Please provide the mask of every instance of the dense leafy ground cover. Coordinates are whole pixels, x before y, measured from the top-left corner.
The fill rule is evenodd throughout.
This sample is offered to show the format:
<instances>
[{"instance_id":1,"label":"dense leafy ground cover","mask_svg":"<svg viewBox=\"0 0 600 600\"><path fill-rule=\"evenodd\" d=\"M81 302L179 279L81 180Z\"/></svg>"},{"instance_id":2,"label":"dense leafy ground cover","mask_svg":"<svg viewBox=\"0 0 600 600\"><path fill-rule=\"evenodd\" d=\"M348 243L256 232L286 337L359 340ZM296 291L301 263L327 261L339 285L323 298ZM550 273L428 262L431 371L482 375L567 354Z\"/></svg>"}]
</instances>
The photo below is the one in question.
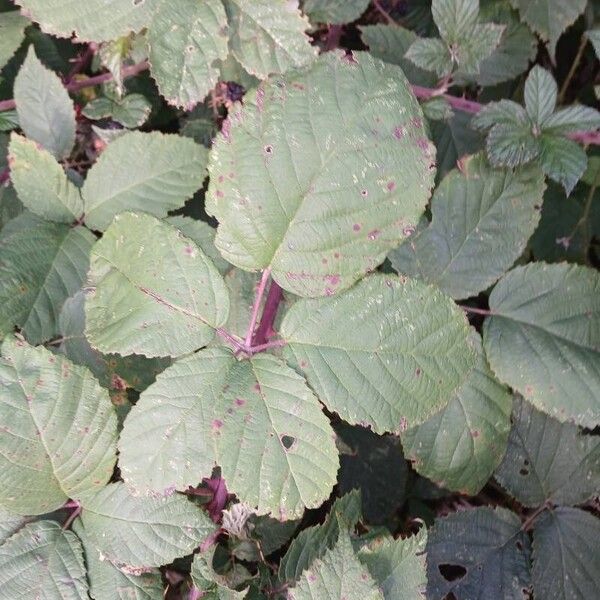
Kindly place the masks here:
<instances>
[{"instance_id":1,"label":"dense leafy ground cover","mask_svg":"<svg viewBox=\"0 0 600 600\"><path fill-rule=\"evenodd\" d=\"M599 85L600 3L594 0L125 0L0 0L0 573L0 600L228 599L359 600L593 600L600 597L600 220Z\"/></svg>"}]
</instances>

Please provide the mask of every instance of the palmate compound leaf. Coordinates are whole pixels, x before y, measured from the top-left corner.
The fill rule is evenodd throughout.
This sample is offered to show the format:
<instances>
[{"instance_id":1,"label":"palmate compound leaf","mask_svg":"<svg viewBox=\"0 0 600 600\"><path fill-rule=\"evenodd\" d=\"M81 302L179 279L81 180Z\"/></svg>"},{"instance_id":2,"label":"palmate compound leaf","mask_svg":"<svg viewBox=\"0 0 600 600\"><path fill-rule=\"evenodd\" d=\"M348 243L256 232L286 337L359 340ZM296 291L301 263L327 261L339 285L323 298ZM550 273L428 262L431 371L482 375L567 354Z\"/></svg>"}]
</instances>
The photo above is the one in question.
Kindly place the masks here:
<instances>
[{"instance_id":1,"label":"palmate compound leaf","mask_svg":"<svg viewBox=\"0 0 600 600\"><path fill-rule=\"evenodd\" d=\"M170 104L190 110L199 102L203 100L219 79L219 70L216 63L220 59L225 59L228 53L227 34L227 17L221 0L159 0L158 8L154 14L148 33L148 40L150 48L149 60L151 64L151 72L158 85L160 92Z\"/></svg>"},{"instance_id":2,"label":"palmate compound leaf","mask_svg":"<svg viewBox=\"0 0 600 600\"><path fill-rule=\"evenodd\" d=\"M80 226L72 228L65 224L47 222L29 212L24 212L13 220L3 229L0 241L0 334L6 334L16 326L20 327L28 342L35 344L48 340L57 334L58 319L60 311L66 299L80 289L88 269L90 252L95 239L92 233Z\"/></svg>"},{"instance_id":3,"label":"palmate compound leaf","mask_svg":"<svg viewBox=\"0 0 600 600\"><path fill-rule=\"evenodd\" d=\"M16 338L7 337L2 346L2 360L0 364L0 394L1 398L0 419L0 505L17 514L42 514L59 508L70 498L77 498L83 493L102 487L111 477L116 459L117 420L106 390L102 389L88 370L41 347L35 348Z\"/></svg>"},{"instance_id":4,"label":"palmate compound leaf","mask_svg":"<svg viewBox=\"0 0 600 600\"><path fill-rule=\"evenodd\" d=\"M329 295L342 290L382 262L387 252L411 233L427 201L434 177L435 150L425 133L422 112L400 69L360 52L348 57L340 53L324 53L311 70L271 79L245 97L244 104L235 105L211 152L209 171L211 176L206 210L220 221L215 243L226 259L245 270L271 268L274 279L285 289L306 297Z\"/></svg>"},{"instance_id":5,"label":"palmate compound leaf","mask_svg":"<svg viewBox=\"0 0 600 600\"><path fill-rule=\"evenodd\" d=\"M90 544L97 548L105 558L126 572L133 572L137 569L167 564L177 558L191 553L216 529L208 515L184 496L176 493L165 497L153 497L133 496L124 483L112 483L94 494L89 494L82 498L83 509L80 517Z\"/></svg>"},{"instance_id":6,"label":"palmate compound leaf","mask_svg":"<svg viewBox=\"0 0 600 600\"><path fill-rule=\"evenodd\" d=\"M40 25L42 31L61 37L70 38L74 33L79 41L93 41L98 42L116 39L129 33L139 31L149 23L152 13L156 6L158 0L86 0L82 2L78 0L18 0L17 4L21 6L24 13Z\"/></svg>"},{"instance_id":7,"label":"palmate compound leaf","mask_svg":"<svg viewBox=\"0 0 600 600\"><path fill-rule=\"evenodd\" d=\"M539 221L545 187L543 174L537 166L528 166L517 170L495 169L488 164L484 156L480 154L461 160L461 168L453 170L435 190L431 205L432 219L431 224L390 253L390 259L397 272L432 283L454 298L467 298L485 290L510 268L521 254Z\"/></svg>"},{"instance_id":8,"label":"palmate compound leaf","mask_svg":"<svg viewBox=\"0 0 600 600\"><path fill-rule=\"evenodd\" d=\"M157 568L132 569L129 571L120 569L104 556L90 541L80 519L77 519L73 524L73 530L79 538L83 547L85 561L90 590L90 595L93 600L161 600L164 592L161 573Z\"/></svg>"},{"instance_id":9,"label":"palmate compound leaf","mask_svg":"<svg viewBox=\"0 0 600 600\"><path fill-rule=\"evenodd\" d=\"M406 538L395 539L387 535L361 547L358 553L358 558L367 568L382 592L385 600L424 600L425 596L427 581L426 575L425 550L427 539L427 531L423 526L417 534Z\"/></svg>"},{"instance_id":10,"label":"palmate compound leaf","mask_svg":"<svg viewBox=\"0 0 600 600\"><path fill-rule=\"evenodd\" d=\"M263 79L274 73L283 73L289 69L307 66L315 60L316 50L310 43L310 39L305 32L309 27L309 22L300 12L297 0L254 0L250 3L246 0L223 0L229 23L229 47L234 56L249 73Z\"/></svg>"},{"instance_id":11,"label":"palmate compound leaf","mask_svg":"<svg viewBox=\"0 0 600 600\"><path fill-rule=\"evenodd\" d=\"M384 597L366 567L361 564L353 550L349 534L346 529L342 529L337 542L333 549L327 551L323 557L315 560L308 570L304 572L296 586L288 590L288 600L383 600Z\"/></svg>"},{"instance_id":12,"label":"palmate compound leaf","mask_svg":"<svg viewBox=\"0 0 600 600\"><path fill-rule=\"evenodd\" d=\"M82 188L85 210L85 223L92 229L103 231L109 226L115 215L127 211L142 211L158 217L165 217L169 211L179 208L199 189L206 176L207 150L189 138L157 132L146 133L136 132L127 132L109 144L96 163L90 170Z\"/></svg>"},{"instance_id":13,"label":"palmate compound leaf","mask_svg":"<svg viewBox=\"0 0 600 600\"><path fill-rule=\"evenodd\" d=\"M483 330L484 346L490 366L498 378L509 385L540 410L562 421L572 421L582 426L593 427L600 424L600 342L600 275L590 268L566 264L533 263L523 267L517 267L504 276L491 292L489 303L492 315L486 319Z\"/></svg>"},{"instance_id":14,"label":"palmate compound leaf","mask_svg":"<svg viewBox=\"0 0 600 600\"><path fill-rule=\"evenodd\" d=\"M59 524L53 521L42 520L27 525L0 546L0 600L32 599L41 600L89 600L82 548L80 541L73 532L63 530Z\"/></svg>"},{"instance_id":15,"label":"palmate compound leaf","mask_svg":"<svg viewBox=\"0 0 600 600\"><path fill-rule=\"evenodd\" d=\"M69 155L73 147L75 140L76 124L74 106L58 75L46 68L37 57L32 43L15 80L14 87L14 95L19 121L19 125L27 137L39 143L58 159Z\"/></svg>"},{"instance_id":16,"label":"palmate compound leaf","mask_svg":"<svg viewBox=\"0 0 600 600\"><path fill-rule=\"evenodd\" d=\"M442 600L452 593L457 600L490 599L523 600L530 583L529 561L530 557L530 542L527 533L521 530L521 522L515 514L504 508L479 507L474 509L453 513L446 517L436 519L434 526L430 531L427 546L427 577L428 581L427 598L431 600Z\"/></svg>"},{"instance_id":17,"label":"palmate compound leaf","mask_svg":"<svg viewBox=\"0 0 600 600\"><path fill-rule=\"evenodd\" d=\"M504 455L509 434L512 394L496 380L487 363L479 335L471 329L471 338L477 353L476 363L468 378L443 409L420 426L408 430L401 436L406 457L412 461L413 467L422 475L434 481L441 487L474 495L484 486Z\"/></svg>"},{"instance_id":18,"label":"palmate compound leaf","mask_svg":"<svg viewBox=\"0 0 600 600\"><path fill-rule=\"evenodd\" d=\"M588 600L597 596L600 585L600 554L599 550L600 528L600 520L591 514L577 508L559 507L553 510L545 512L535 523L533 533L533 557L532 580L534 597L546 600Z\"/></svg>"},{"instance_id":19,"label":"palmate compound leaf","mask_svg":"<svg viewBox=\"0 0 600 600\"><path fill-rule=\"evenodd\" d=\"M469 340L469 329L464 314L451 300L435 288L414 280L383 274L369 276L349 290L332 298L298 300L291 308L281 325L281 335L288 343L284 352L298 370L305 373L309 383L329 410L337 412L346 422L371 426L376 433L399 432L423 422L448 402L452 395L465 380L475 363L475 352Z\"/></svg>"},{"instance_id":20,"label":"palmate compound leaf","mask_svg":"<svg viewBox=\"0 0 600 600\"><path fill-rule=\"evenodd\" d=\"M126 420L119 445L121 472L126 482L139 492L162 492L197 484L202 478L210 475L215 464L219 465L229 490L261 513L270 512L281 518L301 517L305 508L316 508L328 497L334 484L339 463L332 430L315 397L302 378L278 359L269 355L258 355L248 360L239 361L229 349L211 347L179 361L159 375L156 382L146 390Z\"/></svg>"},{"instance_id":21,"label":"palmate compound leaf","mask_svg":"<svg viewBox=\"0 0 600 600\"><path fill-rule=\"evenodd\" d=\"M151 357L183 355L209 343L214 336L214 330L226 323L229 306L228 293L222 277L209 259L197 245L170 225L144 213L124 213L116 217L111 225L92 249L91 264L88 280L91 287L86 302L86 334L92 346L105 353L142 354Z\"/></svg>"},{"instance_id":22,"label":"palmate compound leaf","mask_svg":"<svg viewBox=\"0 0 600 600\"><path fill-rule=\"evenodd\" d=\"M72 223L81 217L83 213L83 203L79 189L68 178L62 167L55 159L50 152L39 147L36 143L13 132L9 147L9 159L11 180L23 205L34 213L47 220L68 223Z\"/></svg>"},{"instance_id":23,"label":"palmate compound leaf","mask_svg":"<svg viewBox=\"0 0 600 600\"><path fill-rule=\"evenodd\" d=\"M513 427L511 431L505 456L495 473L495 477L502 486L523 505L535 508L547 501L557 504L569 505L583 503L600 490L600 440L598 436L583 434L576 425L568 423L561 423L551 417L540 412L524 401L516 401L513 413Z\"/></svg>"}]
</instances>

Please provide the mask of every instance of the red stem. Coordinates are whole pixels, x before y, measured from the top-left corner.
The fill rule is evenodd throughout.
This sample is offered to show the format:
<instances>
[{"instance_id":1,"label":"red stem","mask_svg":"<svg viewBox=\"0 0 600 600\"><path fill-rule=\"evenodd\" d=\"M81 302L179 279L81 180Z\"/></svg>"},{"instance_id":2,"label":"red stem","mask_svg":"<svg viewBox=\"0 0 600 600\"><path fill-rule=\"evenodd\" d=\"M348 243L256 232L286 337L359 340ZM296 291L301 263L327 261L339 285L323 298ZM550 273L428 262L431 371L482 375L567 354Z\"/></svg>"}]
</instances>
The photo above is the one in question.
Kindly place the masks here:
<instances>
[{"instance_id":1,"label":"red stem","mask_svg":"<svg viewBox=\"0 0 600 600\"><path fill-rule=\"evenodd\" d=\"M89 43L85 51L79 55L77 59L75 59L73 66L70 71L66 79L65 84L71 83L74 77L86 68L88 64L92 59L97 49L97 45L94 43Z\"/></svg>"},{"instance_id":2,"label":"red stem","mask_svg":"<svg viewBox=\"0 0 600 600\"><path fill-rule=\"evenodd\" d=\"M272 280L264 307L261 320L252 340L252 347L258 347L267 343L268 338L273 331L273 326L283 295L281 287L273 280Z\"/></svg>"},{"instance_id":3,"label":"red stem","mask_svg":"<svg viewBox=\"0 0 600 600\"><path fill-rule=\"evenodd\" d=\"M9 168L5 168L4 170L0 172L0 186L4 185L10 178L10 172Z\"/></svg>"},{"instance_id":4,"label":"red stem","mask_svg":"<svg viewBox=\"0 0 600 600\"><path fill-rule=\"evenodd\" d=\"M464 305L459 305L464 311L480 315L489 316L494 314L491 310L472 307Z\"/></svg>"},{"instance_id":5,"label":"red stem","mask_svg":"<svg viewBox=\"0 0 600 600\"><path fill-rule=\"evenodd\" d=\"M267 268L263 270L261 279L255 296L250 320L244 342L246 347L251 347L252 339L258 318L261 305L265 290L270 277L271 269Z\"/></svg>"}]
</instances>

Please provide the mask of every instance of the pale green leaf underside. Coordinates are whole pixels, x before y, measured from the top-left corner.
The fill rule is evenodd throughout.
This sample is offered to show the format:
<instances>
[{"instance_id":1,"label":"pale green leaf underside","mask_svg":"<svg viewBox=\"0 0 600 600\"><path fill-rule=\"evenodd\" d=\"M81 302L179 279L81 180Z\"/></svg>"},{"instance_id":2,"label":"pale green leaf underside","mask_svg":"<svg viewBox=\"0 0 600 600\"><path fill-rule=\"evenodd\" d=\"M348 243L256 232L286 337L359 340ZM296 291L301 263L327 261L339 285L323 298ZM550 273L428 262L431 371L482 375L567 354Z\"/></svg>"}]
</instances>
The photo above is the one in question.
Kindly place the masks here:
<instances>
[{"instance_id":1,"label":"pale green leaf underside","mask_svg":"<svg viewBox=\"0 0 600 600\"><path fill-rule=\"evenodd\" d=\"M214 335L214 329L223 325L227 320L229 305L227 289L221 276L210 260L195 243L168 224L144 213L125 213L116 217L113 223L92 249L91 265L88 280L91 287L86 303L86 333L92 346L102 351L123 354L143 354L149 357L183 355L209 343Z\"/></svg>"},{"instance_id":2,"label":"pale green leaf underside","mask_svg":"<svg viewBox=\"0 0 600 600\"><path fill-rule=\"evenodd\" d=\"M454 169L435 190L431 205L432 221L428 227L409 239L390 253L390 260L397 271L436 285L453 298L467 298L485 290L510 268L523 251L527 242L538 224L545 186L543 175L538 167L527 167L515 171L491 168L483 156L477 155L461 161L461 170Z\"/></svg>"},{"instance_id":3,"label":"pale green leaf underside","mask_svg":"<svg viewBox=\"0 0 600 600\"><path fill-rule=\"evenodd\" d=\"M417 534L406 538L394 539L390 536L386 536L362 547L358 554L358 558L367 568L382 592L385 600L424 600L427 583L425 557L425 548L427 540L427 531L423 526Z\"/></svg>"},{"instance_id":4,"label":"pale green leaf underside","mask_svg":"<svg viewBox=\"0 0 600 600\"><path fill-rule=\"evenodd\" d=\"M40 24L41 29L46 32L61 37L71 37L74 33L79 41L93 41L97 42L112 40L132 32L137 32L149 23L152 13L157 4L156 0L19 0L17 2L34 21Z\"/></svg>"},{"instance_id":5,"label":"pale green leaf underside","mask_svg":"<svg viewBox=\"0 0 600 600\"><path fill-rule=\"evenodd\" d=\"M23 41L25 28L30 22L17 11L5 12L0 14L0 70L3 68L17 50Z\"/></svg>"},{"instance_id":6,"label":"pale green leaf underside","mask_svg":"<svg viewBox=\"0 0 600 600\"><path fill-rule=\"evenodd\" d=\"M161 600L164 593L161 574L158 569L145 569L141 572L129 572L120 570L109 560L104 557L101 553L90 541L79 518L73 525L73 530L77 535L82 543L90 588L90 595L95 600Z\"/></svg>"},{"instance_id":7,"label":"pale green leaf underside","mask_svg":"<svg viewBox=\"0 0 600 600\"><path fill-rule=\"evenodd\" d=\"M27 137L39 143L58 159L64 158L69 155L74 145L76 125L74 108L71 100L59 77L40 62L35 53L34 47L32 44L14 82L14 95L20 127Z\"/></svg>"},{"instance_id":8,"label":"pale green leaf underside","mask_svg":"<svg viewBox=\"0 0 600 600\"><path fill-rule=\"evenodd\" d=\"M520 401L515 403L513 418L513 425L504 459L496 471L495 477L502 486L524 506L536 507L548 500L555 504L569 505L583 503L595 494L600 487L600 440L595 436L582 434L577 426L567 423L561 423L535 409L526 402Z\"/></svg>"},{"instance_id":9,"label":"pale green leaf underside","mask_svg":"<svg viewBox=\"0 0 600 600\"><path fill-rule=\"evenodd\" d=\"M384 596L367 570L360 562L354 553L348 532L342 529L338 540L333 549L327 551L323 557L315 560L308 570L304 572L297 585L288 591L288 600L383 600Z\"/></svg>"},{"instance_id":10,"label":"pale green leaf underside","mask_svg":"<svg viewBox=\"0 0 600 600\"><path fill-rule=\"evenodd\" d=\"M425 206L433 183L435 151L425 132L422 113L400 69L360 52L348 58L337 52L322 55L310 71L269 80L233 108L211 152L207 210L220 221L215 244L227 260L248 271L270 267L274 278L283 288L303 296L329 295L347 287L379 264L390 249L399 244L414 227Z\"/></svg>"},{"instance_id":11,"label":"pale green leaf underside","mask_svg":"<svg viewBox=\"0 0 600 600\"><path fill-rule=\"evenodd\" d=\"M314 22L318 23L341 24L349 23L359 18L365 11L369 4L369 0L305 0L303 4L303 10L310 18Z\"/></svg>"},{"instance_id":12,"label":"pale green leaf underside","mask_svg":"<svg viewBox=\"0 0 600 600\"><path fill-rule=\"evenodd\" d=\"M159 132L146 133L138 132L128 132L110 143L88 174L82 189L85 208L85 223L92 229L103 231L109 226L115 215L127 211L142 211L158 217L165 217L169 211L179 208L199 189L206 175L207 150L189 138L175 135L166 135Z\"/></svg>"},{"instance_id":13,"label":"pale green leaf underside","mask_svg":"<svg viewBox=\"0 0 600 600\"><path fill-rule=\"evenodd\" d=\"M503 456L509 434L512 397L509 391L496 380L486 361L479 335L472 330L471 338L477 351L476 364L465 382L445 408L420 426L408 430L402 436L403 447L407 458L412 461L413 467L422 475L436 482L441 487L474 495L484 486Z\"/></svg>"},{"instance_id":14,"label":"pale green leaf underside","mask_svg":"<svg viewBox=\"0 0 600 600\"><path fill-rule=\"evenodd\" d=\"M500 380L510 385L540 410L562 421L572 421L583 426L593 427L600 423L600 327L600 275L592 269L575 265L534 263L524 267L517 267L501 279L492 292L489 302L492 314L484 324L484 345L491 368Z\"/></svg>"},{"instance_id":15,"label":"pale green leaf underside","mask_svg":"<svg viewBox=\"0 0 600 600\"><path fill-rule=\"evenodd\" d=\"M596 596L600 586L600 554L598 550L598 541L600 537L600 524L599 519L587 512L575 508L559 507L554 510L546 512L535 524L533 535L533 557L532 580L535 597L547 600L587 600Z\"/></svg>"},{"instance_id":16,"label":"pale green leaf underside","mask_svg":"<svg viewBox=\"0 0 600 600\"><path fill-rule=\"evenodd\" d=\"M2 544L10 537L20 529L28 522L27 518L5 510L4 508L0 507L0 545Z\"/></svg>"},{"instance_id":17,"label":"pale green leaf underside","mask_svg":"<svg viewBox=\"0 0 600 600\"><path fill-rule=\"evenodd\" d=\"M446 517L436 519L434 526L430 531L427 546L427 572L428 582L427 599L441 600L452 592L456 598L463 600L475 598L517 600L523 599L523 590L530 586L530 542L527 533L521 530L521 520L512 512L504 508L481 507L453 513ZM464 577L446 579L439 569L439 565L456 565L466 570Z\"/></svg>"},{"instance_id":18,"label":"pale green leaf underside","mask_svg":"<svg viewBox=\"0 0 600 600\"><path fill-rule=\"evenodd\" d=\"M43 347L34 348L15 338L7 337L2 346L3 359L0 363L1 426L0 433L0 504L16 514L41 514L58 508L69 499L103 486L111 477L116 459L116 416L108 394L86 368L75 365L63 357L54 355Z\"/></svg>"},{"instance_id":19,"label":"pale green leaf underside","mask_svg":"<svg viewBox=\"0 0 600 600\"><path fill-rule=\"evenodd\" d=\"M158 566L170 563L176 558L189 554L197 547L214 531L215 527L207 514L183 495L176 494L166 497L153 497L133 496L122 482L109 485L98 492L82 499L83 509L81 519L90 543L94 546L109 560L124 570L142 567Z\"/></svg>"},{"instance_id":20,"label":"pale green leaf underside","mask_svg":"<svg viewBox=\"0 0 600 600\"><path fill-rule=\"evenodd\" d=\"M421 423L446 404L466 378L475 363L475 353L468 339L469 330L465 317L452 301L435 288L414 280L394 276L372 275L344 293L331 298L298 301L291 308L281 325L281 335L288 343L284 351L295 366L305 374L311 386L330 411L336 412L349 423L370 425L378 433L389 431L398 432Z\"/></svg>"},{"instance_id":21,"label":"pale green leaf underside","mask_svg":"<svg viewBox=\"0 0 600 600\"><path fill-rule=\"evenodd\" d=\"M235 0L223 0L229 21L229 45L234 56L249 73L263 79L273 73L283 73L289 69L307 66L316 59L316 51L305 32L309 27L308 20L300 14L297 0Z\"/></svg>"},{"instance_id":22,"label":"pale green leaf underside","mask_svg":"<svg viewBox=\"0 0 600 600\"><path fill-rule=\"evenodd\" d=\"M300 517L306 507L315 508L327 498L335 482L338 465L333 432L316 399L302 378L272 355L259 355L250 360L239 361L226 348L211 348L179 361L158 376L157 382L145 391L127 419L119 444L123 478L136 490L162 492L191 485L210 475L215 464L219 465L228 488L244 502L282 518Z\"/></svg>"},{"instance_id":23,"label":"pale green leaf underside","mask_svg":"<svg viewBox=\"0 0 600 600\"><path fill-rule=\"evenodd\" d=\"M148 32L148 40L150 47L149 57L152 75L158 84L159 90L170 104L189 110L196 104L204 99L217 82L219 77L218 60L226 58L228 53L227 34L227 18L221 0L180 0L176 2L169 0L162 0L154 16Z\"/></svg>"},{"instance_id":24,"label":"pale green leaf underside","mask_svg":"<svg viewBox=\"0 0 600 600\"><path fill-rule=\"evenodd\" d=\"M32 599L41 600L88 600L89 598L81 543L75 534L69 531L63 531L57 522L43 520L29 524L0 546L0 600Z\"/></svg>"},{"instance_id":25,"label":"pale green leaf underside","mask_svg":"<svg viewBox=\"0 0 600 600\"><path fill-rule=\"evenodd\" d=\"M79 190L67 177L63 169L50 152L38 147L36 143L13 132L9 147L9 161L11 172L11 180L23 205L36 214L47 220L67 223L71 223L80 218L83 212L83 203Z\"/></svg>"},{"instance_id":26,"label":"pale green leaf underside","mask_svg":"<svg viewBox=\"0 0 600 600\"><path fill-rule=\"evenodd\" d=\"M71 228L65 224L47 222L26 211L11 222L12 230L0 239L0 333L6 334L16 325L20 327L28 341L35 345L56 336L59 314L65 300L79 289L84 281L89 264L89 257L94 238L93 234L82 227Z\"/></svg>"}]
</instances>

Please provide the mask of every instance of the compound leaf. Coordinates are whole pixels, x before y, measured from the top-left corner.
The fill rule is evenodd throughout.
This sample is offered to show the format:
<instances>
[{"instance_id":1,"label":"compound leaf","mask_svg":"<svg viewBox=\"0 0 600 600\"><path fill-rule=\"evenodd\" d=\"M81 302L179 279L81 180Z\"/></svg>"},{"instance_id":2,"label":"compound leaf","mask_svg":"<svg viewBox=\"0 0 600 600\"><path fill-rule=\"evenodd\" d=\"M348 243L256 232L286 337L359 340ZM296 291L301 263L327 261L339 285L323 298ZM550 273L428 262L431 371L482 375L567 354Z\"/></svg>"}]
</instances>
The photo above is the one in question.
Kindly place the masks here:
<instances>
[{"instance_id":1,"label":"compound leaf","mask_svg":"<svg viewBox=\"0 0 600 600\"><path fill-rule=\"evenodd\" d=\"M0 364L0 388L2 399L0 438L0 504L16 514L41 514L58 508L69 499L103 486L111 477L116 459L117 420L107 393L86 368L75 365L63 357L54 355L43 347L35 348L18 339L7 337L2 346L3 359Z\"/></svg>"},{"instance_id":2,"label":"compound leaf","mask_svg":"<svg viewBox=\"0 0 600 600\"><path fill-rule=\"evenodd\" d=\"M207 211L219 220L216 244L226 259L247 271L271 267L274 279L285 289L304 296L322 296L343 290L382 261L389 250L411 232L425 206L434 177L434 149L425 132L422 113L399 67L378 61L365 52L348 57L338 53L327 53L306 73L271 79L233 108L211 153Z\"/></svg>"},{"instance_id":3,"label":"compound leaf","mask_svg":"<svg viewBox=\"0 0 600 600\"><path fill-rule=\"evenodd\" d=\"M73 104L59 77L53 72L43 66L36 55L32 44L15 80L14 87L14 94L20 127L29 138L39 143L58 159L64 158L70 154L75 141L76 120Z\"/></svg>"},{"instance_id":4,"label":"compound leaf","mask_svg":"<svg viewBox=\"0 0 600 600\"><path fill-rule=\"evenodd\" d=\"M495 477L504 488L521 503L527 506L536 507L547 501L566 505L583 503L596 493L600 486L600 439L596 436L582 434L577 426L567 423L561 423L539 411L526 402L518 401L514 405L513 420L514 424L509 437L507 450L502 462L496 471Z\"/></svg>"},{"instance_id":5,"label":"compound leaf","mask_svg":"<svg viewBox=\"0 0 600 600\"><path fill-rule=\"evenodd\" d=\"M468 340L469 330L464 314L441 292L416 280L384 275L372 275L349 290L332 298L298 300L286 315L281 327L281 334L288 343L284 353L299 370L305 373L310 384L327 407L351 424L369 424L377 433L403 431L424 421L444 406L463 382L474 365L475 353Z\"/></svg>"},{"instance_id":6,"label":"compound leaf","mask_svg":"<svg viewBox=\"0 0 600 600\"><path fill-rule=\"evenodd\" d=\"M228 51L226 31L227 19L221 0L180 0L176 2L169 0L161 0L149 28L148 37L150 48L149 58L152 75L156 81L160 92L170 104L190 110L198 103L202 101L218 81L219 71L216 62L227 57Z\"/></svg>"},{"instance_id":7,"label":"compound leaf","mask_svg":"<svg viewBox=\"0 0 600 600\"><path fill-rule=\"evenodd\" d=\"M85 208L85 223L92 229L105 231L116 215L123 212L137 210L159 217L165 217L169 211L182 207L185 202L201 186L206 174L207 150L189 138L175 135L166 135L159 132L144 133L135 131L126 133L110 143L89 172L82 188Z\"/></svg>"},{"instance_id":8,"label":"compound leaf","mask_svg":"<svg viewBox=\"0 0 600 600\"><path fill-rule=\"evenodd\" d=\"M86 333L92 346L103 352L113 352L121 354L143 354L149 357L183 355L209 343L214 335L214 330L227 321L229 302L227 290L222 277L209 259L196 244L168 224L144 213L125 213L118 216L93 248L89 276L90 291L86 303Z\"/></svg>"},{"instance_id":9,"label":"compound leaf","mask_svg":"<svg viewBox=\"0 0 600 600\"><path fill-rule=\"evenodd\" d=\"M90 543L100 551L103 556L122 570L132 572L132 569L164 565L183 555L189 554L214 531L215 527L208 515L182 495L176 494L165 497L145 497L132 495L124 483L113 483L93 495L82 498L82 509L81 520Z\"/></svg>"},{"instance_id":10,"label":"compound leaf","mask_svg":"<svg viewBox=\"0 0 600 600\"><path fill-rule=\"evenodd\" d=\"M88 587L81 543L75 534L70 531L64 531L57 522L42 520L27 525L0 546L0 600L14 600L18 598L34 598L42 600L89 600Z\"/></svg>"},{"instance_id":11,"label":"compound leaf","mask_svg":"<svg viewBox=\"0 0 600 600\"><path fill-rule=\"evenodd\" d=\"M546 175L563 186L568 196L571 193L577 183L583 175L586 169L588 162L586 153L584 149L574 141L561 136L544 133L539 139L541 148L540 163L542 169Z\"/></svg>"},{"instance_id":12,"label":"compound leaf","mask_svg":"<svg viewBox=\"0 0 600 600\"><path fill-rule=\"evenodd\" d=\"M391 252L389 257L395 269L401 273L433 283L453 298L467 298L485 290L501 276L520 256L539 221L545 186L543 175L537 166L524 167L515 171L490 167L482 155L461 160L461 168L453 170L435 190L431 205L432 223Z\"/></svg>"},{"instance_id":13,"label":"compound leaf","mask_svg":"<svg viewBox=\"0 0 600 600\"><path fill-rule=\"evenodd\" d=\"M597 322L600 317L600 275L594 270L576 265L533 263L527 266L515 268L502 278L491 293L489 301L492 316L486 319L483 330L486 354L492 369L499 379L515 389L540 410L562 421L569 420L583 426L593 427L600 423L600 401L597 391L600 387L600 329Z\"/></svg>"}]
</instances>

